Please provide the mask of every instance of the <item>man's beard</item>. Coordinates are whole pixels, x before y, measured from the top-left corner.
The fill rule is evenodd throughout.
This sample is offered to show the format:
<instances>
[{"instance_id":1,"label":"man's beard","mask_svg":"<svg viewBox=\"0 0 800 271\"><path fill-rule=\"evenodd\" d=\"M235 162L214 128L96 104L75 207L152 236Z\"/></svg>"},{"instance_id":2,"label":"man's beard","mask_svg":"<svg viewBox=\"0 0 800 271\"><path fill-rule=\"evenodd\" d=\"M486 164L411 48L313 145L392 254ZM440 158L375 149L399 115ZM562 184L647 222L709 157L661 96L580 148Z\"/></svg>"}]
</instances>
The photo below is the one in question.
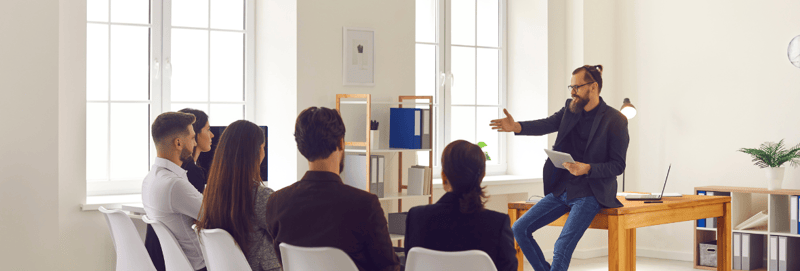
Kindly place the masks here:
<instances>
[{"instance_id":1,"label":"man's beard","mask_svg":"<svg viewBox=\"0 0 800 271\"><path fill-rule=\"evenodd\" d=\"M573 100L570 105L570 108L569 108L571 112L576 114L582 111L589 101L589 99L575 95L574 94L573 99Z\"/></svg>"},{"instance_id":2,"label":"man's beard","mask_svg":"<svg viewBox=\"0 0 800 271\"><path fill-rule=\"evenodd\" d=\"M183 148L181 151L180 158L183 163L194 163L193 154L192 150L186 149L188 148Z\"/></svg>"},{"instance_id":3,"label":"man's beard","mask_svg":"<svg viewBox=\"0 0 800 271\"><path fill-rule=\"evenodd\" d=\"M345 161L344 162L346 155L345 156L343 152L343 154L340 161L340 168L339 172L340 174L342 173L344 169Z\"/></svg>"}]
</instances>

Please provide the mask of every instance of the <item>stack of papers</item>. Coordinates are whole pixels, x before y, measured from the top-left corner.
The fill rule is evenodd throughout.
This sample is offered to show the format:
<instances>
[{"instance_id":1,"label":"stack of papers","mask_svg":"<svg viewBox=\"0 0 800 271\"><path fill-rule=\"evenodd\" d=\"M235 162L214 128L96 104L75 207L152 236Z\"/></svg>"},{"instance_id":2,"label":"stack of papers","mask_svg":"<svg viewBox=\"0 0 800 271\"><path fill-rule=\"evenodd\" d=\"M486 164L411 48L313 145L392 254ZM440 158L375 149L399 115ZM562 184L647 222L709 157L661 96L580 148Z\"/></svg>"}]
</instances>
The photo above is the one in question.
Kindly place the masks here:
<instances>
[{"instance_id":1,"label":"stack of papers","mask_svg":"<svg viewBox=\"0 0 800 271\"><path fill-rule=\"evenodd\" d=\"M742 230L756 228L763 227L767 226L768 216L768 215L765 211L761 211L738 225L733 229L738 230Z\"/></svg>"}]
</instances>

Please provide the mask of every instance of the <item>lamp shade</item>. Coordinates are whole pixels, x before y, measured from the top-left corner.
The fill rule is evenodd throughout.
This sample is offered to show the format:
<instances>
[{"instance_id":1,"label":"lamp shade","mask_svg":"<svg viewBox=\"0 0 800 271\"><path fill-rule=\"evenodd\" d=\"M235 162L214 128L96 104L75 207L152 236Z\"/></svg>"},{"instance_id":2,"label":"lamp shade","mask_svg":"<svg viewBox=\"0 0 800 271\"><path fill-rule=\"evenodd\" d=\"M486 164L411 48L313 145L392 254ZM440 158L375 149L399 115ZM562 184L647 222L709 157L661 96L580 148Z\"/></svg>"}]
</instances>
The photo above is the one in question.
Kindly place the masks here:
<instances>
[{"instance_id":1,"label":"lamp shade","mask_svg":"<svg viewBox=\"0 0 800 271\"><path fill-rule=\"evenodd\" d=\"M620 110L621 113L627 117L627 119L631 119L634 118L637 112L636 109L631 102L629 98L625 98L623 102L623 104Z\"/></svg>"}]
</instances>

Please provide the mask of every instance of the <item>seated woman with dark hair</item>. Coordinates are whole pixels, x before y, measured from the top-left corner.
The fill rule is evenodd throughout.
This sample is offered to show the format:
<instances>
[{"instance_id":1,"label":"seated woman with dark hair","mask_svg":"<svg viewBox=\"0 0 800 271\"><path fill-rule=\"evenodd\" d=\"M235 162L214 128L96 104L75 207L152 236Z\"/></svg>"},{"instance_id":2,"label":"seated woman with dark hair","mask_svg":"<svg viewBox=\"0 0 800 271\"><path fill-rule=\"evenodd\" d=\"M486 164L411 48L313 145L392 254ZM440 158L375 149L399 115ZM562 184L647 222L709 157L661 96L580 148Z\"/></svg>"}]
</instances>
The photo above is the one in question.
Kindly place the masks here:
<instances>
[{"instance_id":1,"label":"seated woman with dark hair","mask_svg":"<svg viewBox=\"0 0 800 271\"><path fill-rule=\"evenodd\" d=\"M513 236L508 215L484 209L486 197L481 182L485 175L485 155L479 146L463 140L451 142L444 150L441 157L443 186L446 193L435 204L411 208L406 219L405 248L406 255L412 247L416 246L439 251L451 251L480 250L486 252L491 258L499 271L510 270L517 270L517 262Z\"/></svg>"},{"instance_id":2,"label":"seated woman with dark hair","mask_svg":"<svg viewBox=\"0 0 800 271\"><path fill-rule=\"evenodd\" d=\"M264 186L260 177L260 165L265 156L264 147L266 141L264 131L254 123L242 119L227 126L220 138L209 172L208 183L205 190L199 217L196 226L198 232L202 229L222 229L230 233L244 254L253 271L266 270L281 270L281 266L274 251L272 239L267 230L266 217L267 200L274 191Z\"/></svg>"}]
</instances>

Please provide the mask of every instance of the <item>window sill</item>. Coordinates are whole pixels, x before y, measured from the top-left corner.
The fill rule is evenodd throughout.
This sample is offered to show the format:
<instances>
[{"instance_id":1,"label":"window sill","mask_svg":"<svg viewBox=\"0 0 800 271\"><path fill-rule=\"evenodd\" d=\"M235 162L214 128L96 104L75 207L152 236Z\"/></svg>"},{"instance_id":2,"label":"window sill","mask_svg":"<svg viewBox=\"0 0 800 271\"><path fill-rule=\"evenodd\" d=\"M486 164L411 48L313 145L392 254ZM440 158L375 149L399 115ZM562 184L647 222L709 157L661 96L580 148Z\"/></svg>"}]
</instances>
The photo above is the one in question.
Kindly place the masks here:
<instances>
[{"instance_id":1,"label":"window sill","mask_svg":"<svg viewBox=\"0 0 800 271\"><path fill-rule=\"evenodd\" d=\"M141 204L142 200L141 194L128 194L124 195L118 195L96 196L89 196L86 198L86 202L80 205L82 211L96 211L101 206L108 208L121 208L121 205L124 204L136 203Z\"/></svg>"},{"instance_id":2,"label":"window sill","mask_svg":"<svg viewBox=\"0 0 800 271\"><path fill-rule=\"evenodd\" d=\"M529 176L515 175L496 175L492 176L488 176L484 177L482 184L488 186L506 185L515 184L526 184L539 183L543 182L543 178L534 178ZM433 188L442 188L442 178L435 178L433 181Z\"/></svg>"},{"instance_id":3,"label":"window sill","mask_svg":"<svg viewBox=\"0 0 800 271\"><path fill-rule=\"evenodd\" d=\"M96 211L101 206L108 208L121 208L121 205L126 204L141 204L141 194L128 194L124 195L91 196L86 198L86 203L80 205L82 211ZM512 175L495 175L493 176L486 176L482 183L488 186L510 185L517 184L525 184L542 183L542 178L533 178L528 176ZM433 181L433 188L442 188L442 178L435 178Z\"/></svg>"}]
</instances>

